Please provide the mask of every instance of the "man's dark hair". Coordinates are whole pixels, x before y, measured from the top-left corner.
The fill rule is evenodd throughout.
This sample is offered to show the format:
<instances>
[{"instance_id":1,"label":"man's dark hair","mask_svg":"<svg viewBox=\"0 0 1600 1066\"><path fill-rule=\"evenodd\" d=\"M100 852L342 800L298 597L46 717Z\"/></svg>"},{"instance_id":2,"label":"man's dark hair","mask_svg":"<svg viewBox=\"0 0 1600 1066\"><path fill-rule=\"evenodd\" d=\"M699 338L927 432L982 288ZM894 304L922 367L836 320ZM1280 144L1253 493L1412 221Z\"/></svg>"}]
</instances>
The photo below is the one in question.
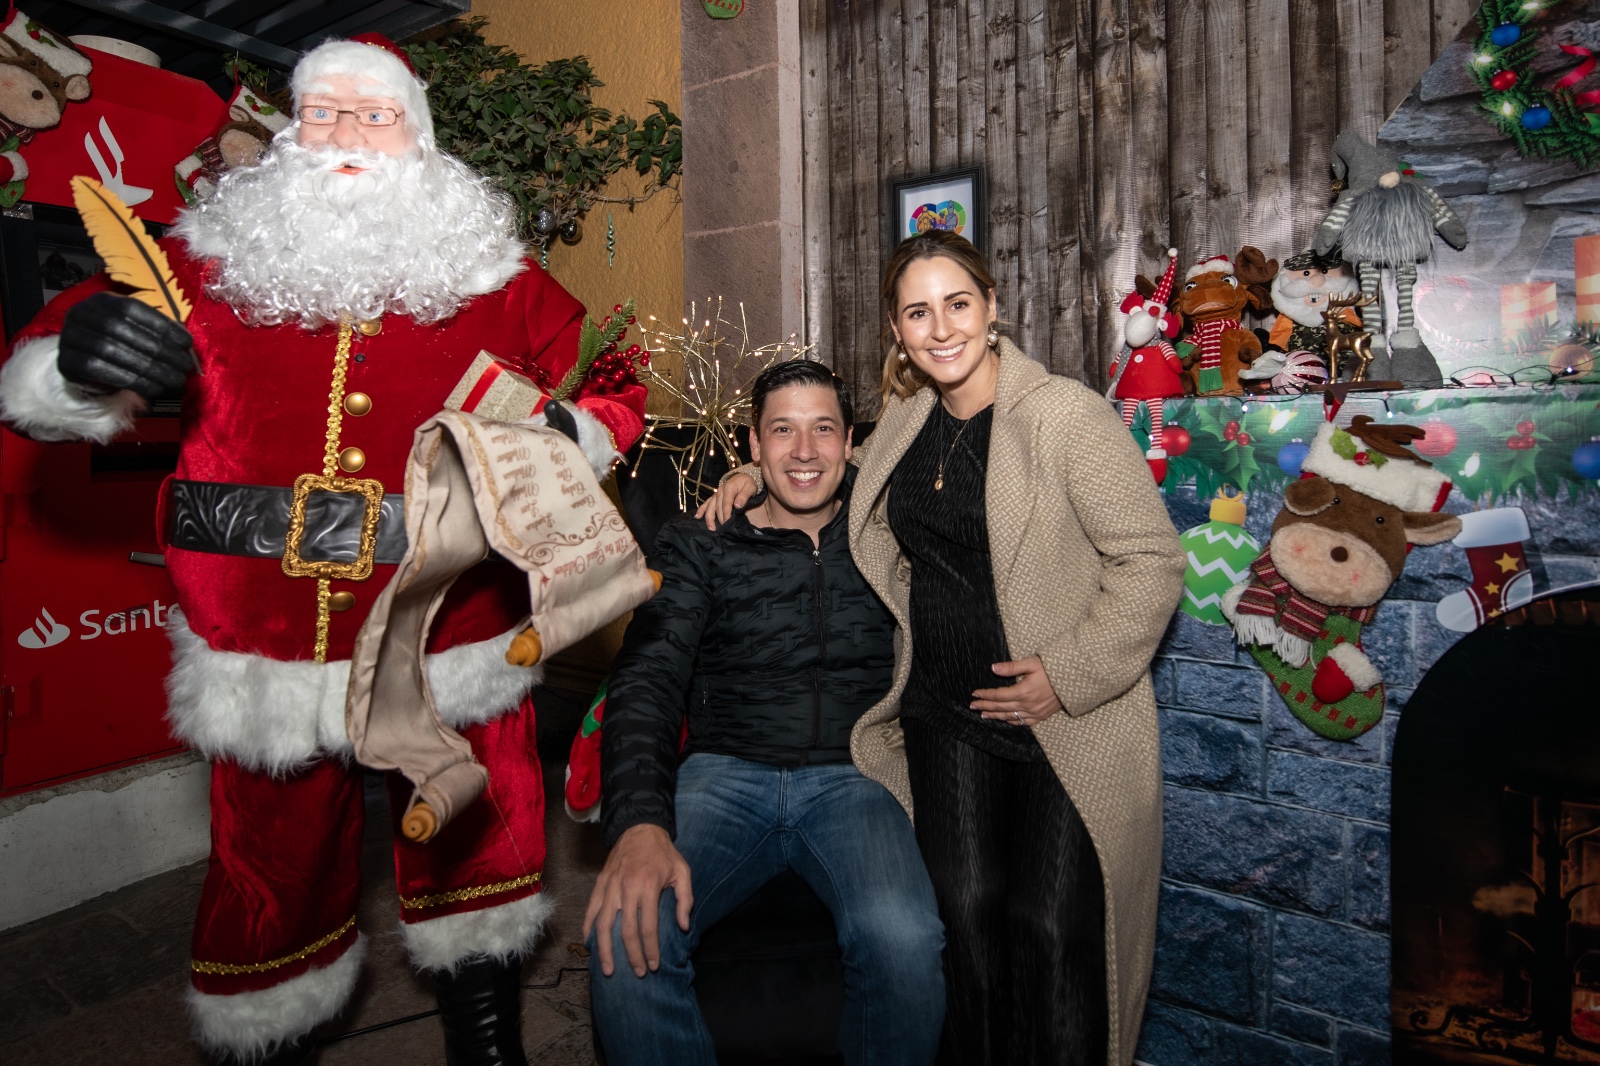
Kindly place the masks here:
<instances>
[{"instance_id":1,"label":"man's dark hair","mask_svg":"<svg viewBox=\"0 0 1600 1066\"><path fill-rule=\"evenodd\" d=\"M767 397L777 390L797 386L820 386L833 388L840 408L843 429L848 430L853 426L853 407L848 390L843 380L832 373L830 369L820 363L805 359L792 359L770 366L759 374L752 386L751 395L755 428L759 431L760 421Z\"/></svg>"}]
</instances>

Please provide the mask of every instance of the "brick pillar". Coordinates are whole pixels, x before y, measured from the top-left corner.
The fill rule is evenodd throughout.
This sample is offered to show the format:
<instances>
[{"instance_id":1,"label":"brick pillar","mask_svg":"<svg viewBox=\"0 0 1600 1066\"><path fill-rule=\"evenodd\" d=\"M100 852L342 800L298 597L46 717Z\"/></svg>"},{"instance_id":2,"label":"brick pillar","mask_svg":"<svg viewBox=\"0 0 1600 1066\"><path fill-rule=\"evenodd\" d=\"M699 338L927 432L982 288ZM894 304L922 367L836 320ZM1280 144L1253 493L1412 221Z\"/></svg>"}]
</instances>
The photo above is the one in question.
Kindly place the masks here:
<instances>
[{"instance_id":1,"label":"brick pillar","mask_svg":"<svg viewBox=\"0 0 1600 1066\"><path fill-rule=\"evenodd\" d=\"M684 301L722 295L727 319L737 325L738 303L743 302L754 345L774 342L803 331L803 219L798 5L784 0L746 0L745 10L733 20L711 19L698 0L682 1Z\"/></svg>"}]
</instances>

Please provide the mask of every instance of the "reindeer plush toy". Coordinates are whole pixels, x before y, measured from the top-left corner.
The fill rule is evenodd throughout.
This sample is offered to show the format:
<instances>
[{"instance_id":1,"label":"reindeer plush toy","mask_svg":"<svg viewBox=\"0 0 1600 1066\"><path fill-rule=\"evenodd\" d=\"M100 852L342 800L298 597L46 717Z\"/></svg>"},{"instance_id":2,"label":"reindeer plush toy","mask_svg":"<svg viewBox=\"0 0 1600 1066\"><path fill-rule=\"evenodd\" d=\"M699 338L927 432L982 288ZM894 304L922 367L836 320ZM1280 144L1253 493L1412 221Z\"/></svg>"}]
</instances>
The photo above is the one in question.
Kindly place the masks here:
<instances>
[{"instance_id":1,"label":"reindeer plush toy","mask_svg":"<svg viewBox=\"0 0 1600 1066\"><path fill-rule=\"evenodd\" d=\"M1240 250L1236 263L1224 254L1205 259L1189 269L1174 307L1190 323L1191 331L1187 339L1197 346L1197 352L1186 361L1193 384L1193 392L1198 395L1244 395L1239 373L1263 352L1260 339L1242 327L1241 316L1246 309L1261 310L1270 304L1268 285L1277 271L1277 260L1267 260L1260 251L1248 245Z\"/></svg>"},{"instance_id":2,"label":"reindeer plush toy","mask_svg":"<svg viewBox=\"0 0 1600 1066\"><path fill-rule=\"evenodd\" d=\"M1411 545L1442 543L1461 532L1461 519L1437 511L1451 488L1447 479L1404 445L1425 435L1417 426L1376 424L1366 416L1356 416L1346 430L1325 423L1319 430L1302 465L1303 477L1284 490L1285 505L1274 522L1271 542L1251 566L1251 576L1226 593L1221 606L1237 637L1264 669L1290 710L1315 732L1334 739L1354 739L1379 722L1385 705L1381 674L1362 649L1361 632L1400 573Z\"/></svg>"},{"instance_id":3,"label":"reindeer plush toy","mask_svg":"<svg viewBox=\"0 0 1600 1066\"><path fill-rule=\"evenodd\" d=\"M174 168L179 194L190 206L211 195L223 173L232 168L257 164L275 136L289 125L291 117L256 90L241 83L230 100L228 114L222 125Z\"/></svg>"},{"instance_id":4,"label":"reindeer plush toy","mask_svg":"<svg viewBox=\"0 0 1600 1066\"><path fill-rule=\"evenodd\" d=\"M68 102L87 100L90 94L91 60L67 40L18 11L13 11L0 30L0 207L10 207L21 197L29 166L20 152L38 132L58 126Z\"/></svg>"}]
</instances>

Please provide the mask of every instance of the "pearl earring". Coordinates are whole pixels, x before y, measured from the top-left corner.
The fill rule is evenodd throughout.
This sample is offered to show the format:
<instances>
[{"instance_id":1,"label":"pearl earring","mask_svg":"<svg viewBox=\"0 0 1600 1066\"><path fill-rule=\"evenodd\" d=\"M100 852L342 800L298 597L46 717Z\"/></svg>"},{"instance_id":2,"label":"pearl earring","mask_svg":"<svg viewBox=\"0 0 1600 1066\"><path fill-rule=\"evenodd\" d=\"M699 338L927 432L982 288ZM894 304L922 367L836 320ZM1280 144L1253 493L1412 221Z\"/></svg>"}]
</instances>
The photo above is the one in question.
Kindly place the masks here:
<instances>
[{"instance_id":1,"label":"pearl earring","mask_svg":"<svg viewBox=\"0 0 1600 1066\"><path fill-rule=\"evenodd\" d=\"M999 335L996 326L992 323L986 336L987 345L991 348L997 348L999 340Z\"/></svg>"},{"instance_id":2,"label":"pearl earring","mask_svg":"<svg viewBox=\"0 0 1600 1066\"><path fill-rule=\"evenodd\" d=\"M908 355L902 343L899 347L898 356L898 361L903 364L908 362Z\"/></svg>"}]
</instances>

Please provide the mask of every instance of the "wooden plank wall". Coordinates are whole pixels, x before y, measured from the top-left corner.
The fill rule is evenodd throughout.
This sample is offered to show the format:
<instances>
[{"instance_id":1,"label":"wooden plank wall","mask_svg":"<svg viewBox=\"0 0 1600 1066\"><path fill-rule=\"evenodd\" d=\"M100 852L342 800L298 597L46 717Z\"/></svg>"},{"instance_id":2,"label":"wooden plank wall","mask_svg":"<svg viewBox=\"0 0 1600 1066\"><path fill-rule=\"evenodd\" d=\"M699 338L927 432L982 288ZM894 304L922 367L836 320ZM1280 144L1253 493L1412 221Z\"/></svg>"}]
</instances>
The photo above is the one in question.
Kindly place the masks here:
<instances>
[{"instance_id":1,"label":"wooden plank wall","mask_svg":"<svg viewBox=\"0 0 1600 1066\"><path fill-rule=\"evenodd\" d=\"M1335 133L1348 125L1371 137L1476 9L1471 0L801 0L808 340L852 383L864 413L875 411L884 350L878 288L887 254L888 180L979 163L986 167L990 259L998 281L1001 313L1019 344L1053 370L1099 384L1120 343L1118 305L1135 272L1156 269L1170 241L1186 261L1252 244L1280 259L1304 247L1330 201L1328 151Z\"/></svg>"}]
</instances>

